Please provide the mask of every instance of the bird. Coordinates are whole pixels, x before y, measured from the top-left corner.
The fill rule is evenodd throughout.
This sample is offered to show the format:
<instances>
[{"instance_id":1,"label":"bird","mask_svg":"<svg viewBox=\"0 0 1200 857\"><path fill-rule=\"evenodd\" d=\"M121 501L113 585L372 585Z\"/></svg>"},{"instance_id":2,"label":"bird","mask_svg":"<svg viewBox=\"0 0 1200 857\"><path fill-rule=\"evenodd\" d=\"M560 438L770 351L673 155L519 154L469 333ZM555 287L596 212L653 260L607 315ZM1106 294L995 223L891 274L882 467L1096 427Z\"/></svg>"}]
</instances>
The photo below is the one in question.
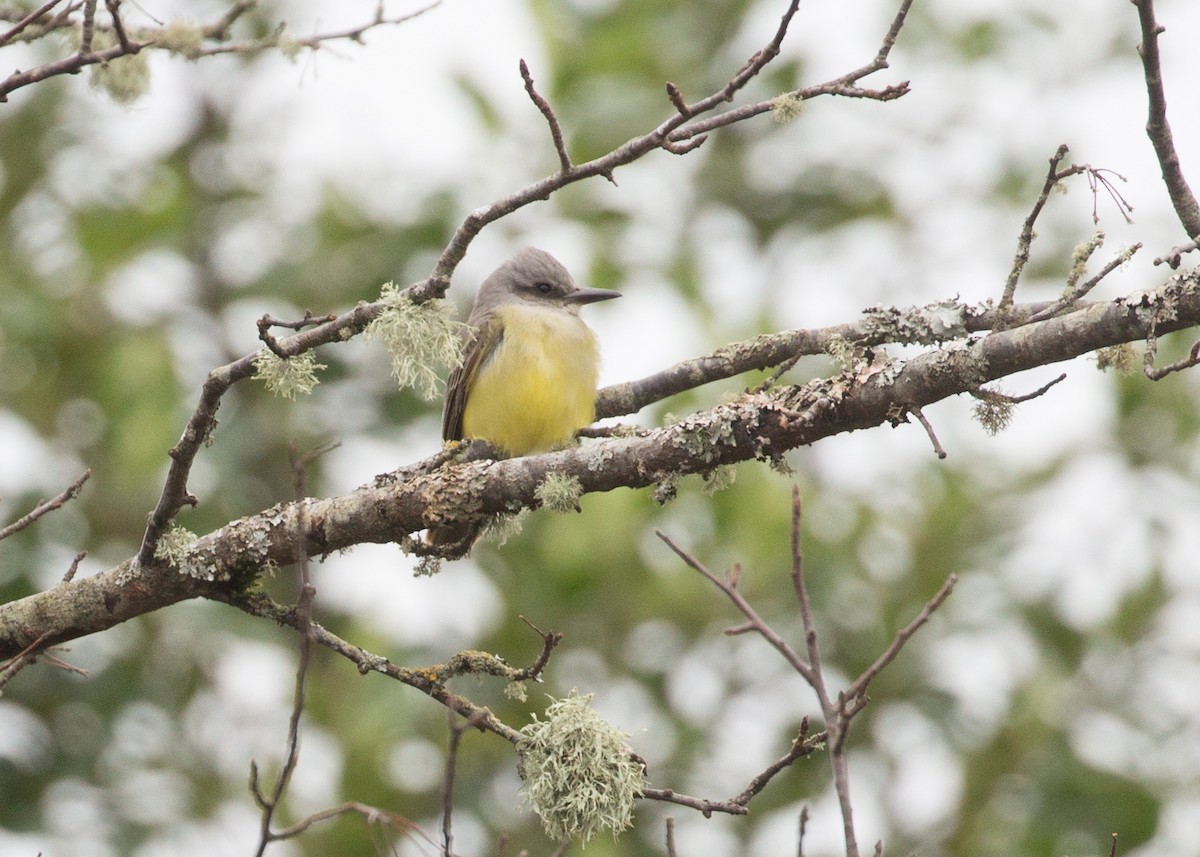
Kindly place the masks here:
<instances>
[{"instance_id":1,"label":"bird","mask_svg":"<svg viewBox=\"0 0 1200 857\"><path fill-rule=\"evenodd\" d=\"M563 264L546 251L527 246L489 275L481 285L467 320L462 364L448 378L442 425L444 440L482 439L508 458L563 448L574 442L577 431L595 420L596 387L600 362L598 339L579 315L583 305L620 297L618 291L579 287ZM455 524L430 528L427 541L431 545L471 545L480 527Z\"/></svg>"}]
</instances>

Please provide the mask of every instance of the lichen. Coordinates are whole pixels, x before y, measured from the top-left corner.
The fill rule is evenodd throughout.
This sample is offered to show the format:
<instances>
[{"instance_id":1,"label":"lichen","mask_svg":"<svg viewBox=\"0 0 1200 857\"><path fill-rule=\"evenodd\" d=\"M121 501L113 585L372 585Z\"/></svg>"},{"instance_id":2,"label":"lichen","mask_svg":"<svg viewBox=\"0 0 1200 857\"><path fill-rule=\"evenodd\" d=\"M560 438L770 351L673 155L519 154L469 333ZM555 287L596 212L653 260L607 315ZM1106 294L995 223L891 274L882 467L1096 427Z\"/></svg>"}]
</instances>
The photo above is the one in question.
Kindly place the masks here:
<instances>
[{"instance_id":1,"label":"lichen","mask_svg":"<svg viewBox=\"0 0 1200 857\"><path fill-rule=\"evenodd\" d=\"M387 308L367 326L364 334L367 339L378 338L383 342L392 358L392 374L400 388L413 387L425 400L434 400L440 396L440 376L444 370L459 365L462 359L462 344L461 333L465 326L451 318L452 308L446 299L432 299L419 304L412 301L404 290L389 282L383 286L380 301Z\"/></svg>"},{"instance_id":2,"label":"lichen","mask_svg":"<svg viewBox=\"0 0 1200 857\"><path fill-rule=\"evenodd\" d=\"M553 701L545 712L545 720L536 719L523 728L518 746L522 759L525 801L540 817L547 836L556 841L579 839L585 843L602 830L609 829L615 835L631 825L634 804L644 785L644 769L631 755L627 735L601 718L591 706L591 695L581 695L573 689L567 698Z\"/></svg>"},{"instance_id":3,"label":"lichen","mask_svg":"<svg viewBox=\"0 0 1200 857\"><path fill-rule=\"evenodd\" d=\"M570 475L550 472L536 488L534 494L536 499L548 510L562 513L579 511L579 499L583 492L583 485L577 477Z\"/></svg>"},{"instance_id":4,"label":"lichen","mask_svg":"<svg viewBox=\"0 0 1200 857\"><path fill-rule=\"evenodd\" d=\"M255 370L254 379L263 381L272 393L294 400L298 394L309 394L319 382L317 371L327 368L324 364L317 363L314 353L310 351L285 359L280 357L265 347L256 354L254 360Z\"/></svg>"}]
</instances>

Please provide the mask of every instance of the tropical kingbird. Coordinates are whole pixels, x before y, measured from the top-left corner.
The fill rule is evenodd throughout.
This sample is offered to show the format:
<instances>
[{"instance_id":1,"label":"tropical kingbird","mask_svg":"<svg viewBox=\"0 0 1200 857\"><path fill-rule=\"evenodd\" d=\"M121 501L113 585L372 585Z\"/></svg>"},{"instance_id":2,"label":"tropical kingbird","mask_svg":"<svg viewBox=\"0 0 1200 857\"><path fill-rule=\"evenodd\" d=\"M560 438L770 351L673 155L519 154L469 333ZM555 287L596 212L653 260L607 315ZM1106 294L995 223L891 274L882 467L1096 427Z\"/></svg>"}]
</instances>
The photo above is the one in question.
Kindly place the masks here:
<instances>
[{"instance_id":1,"label":"tropical kingbird","mask_svg":"<svg viewBox=\"0 0 1200 857\"><path fill-rule=\"evenodd\" d=\"M621 296L615 291L579 287L564 266L550 254L535 248L525 248L484 280L468 318L463 363L449 377L443 417L444 440L483 439L509 457L563 448L572 442L578 430L594 421L599 352L596 336L579 317L582 305ZM474 539L474 527L443 526L430 531L430 543L445 545Z\"/></svg>"}]
</instances>

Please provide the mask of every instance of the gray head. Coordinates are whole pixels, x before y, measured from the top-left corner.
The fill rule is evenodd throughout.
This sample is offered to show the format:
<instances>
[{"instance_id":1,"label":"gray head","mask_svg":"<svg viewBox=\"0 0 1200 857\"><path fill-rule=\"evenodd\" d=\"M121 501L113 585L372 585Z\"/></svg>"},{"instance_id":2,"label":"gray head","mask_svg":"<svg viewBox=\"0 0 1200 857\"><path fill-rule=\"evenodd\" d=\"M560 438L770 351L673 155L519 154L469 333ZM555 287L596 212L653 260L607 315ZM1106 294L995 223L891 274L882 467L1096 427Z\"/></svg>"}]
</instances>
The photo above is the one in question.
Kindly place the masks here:
<instances>
[{"instance_id":1,"label":"gray head","mask_svg":"<svg viewBox=\"0 0 1200 857\"><path fill-rule=\"evenodd\" d=\"M503 305L515 303L557 307L577 315L583 304L619 297L620 293L610 290L583 288L577 285L565 267L549 253L533 247L526 247L490 274L481 285L468 321L475 324L477 319Z\"/></svg>"}]
</instances>

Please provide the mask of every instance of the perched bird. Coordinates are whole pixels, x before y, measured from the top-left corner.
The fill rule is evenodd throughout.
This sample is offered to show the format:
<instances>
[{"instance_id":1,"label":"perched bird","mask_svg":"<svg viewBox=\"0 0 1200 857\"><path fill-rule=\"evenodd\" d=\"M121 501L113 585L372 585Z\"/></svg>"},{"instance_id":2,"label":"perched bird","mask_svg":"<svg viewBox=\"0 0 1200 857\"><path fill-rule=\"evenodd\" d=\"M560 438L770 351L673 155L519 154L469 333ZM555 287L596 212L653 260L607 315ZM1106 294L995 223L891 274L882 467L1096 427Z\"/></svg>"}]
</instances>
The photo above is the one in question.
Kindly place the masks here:
<instances>
[{"instance_id":1,"label":"perched bird","mask_svg":"<svg viewBox=\"0 0 1200 857\"><path fill-rule=\"evenodd\" d=\"M621 296L615 291L579 287L564 266L550 254L536 248L525 248L484 279L469 316L463 364L449 376L443 419L444 440L483 439L509 457L562 448L572 442L578 430L594 421L599 352L596 336L579 317L582 305ZM473 527L446 526L430 530L430 544L442 545L474 540Z\"/></svg>"}]
</instances>

